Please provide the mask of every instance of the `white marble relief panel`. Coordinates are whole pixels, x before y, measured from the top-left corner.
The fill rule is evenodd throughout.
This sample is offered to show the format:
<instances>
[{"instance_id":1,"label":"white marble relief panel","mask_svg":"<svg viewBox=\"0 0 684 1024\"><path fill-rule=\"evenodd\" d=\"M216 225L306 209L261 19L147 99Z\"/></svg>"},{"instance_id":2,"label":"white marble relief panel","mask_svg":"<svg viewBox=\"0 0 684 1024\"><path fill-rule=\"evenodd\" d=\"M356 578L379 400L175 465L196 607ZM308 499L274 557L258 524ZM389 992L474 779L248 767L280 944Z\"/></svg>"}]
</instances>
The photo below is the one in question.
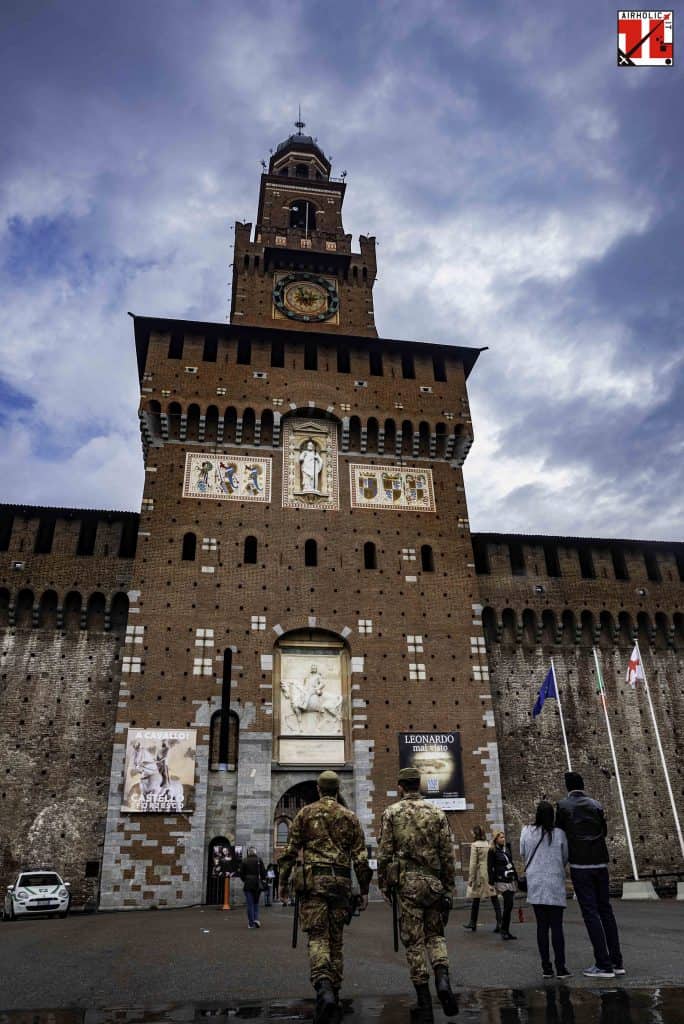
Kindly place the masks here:
<instances>
[{"instance_id":1,"label":"white marble relief panel","mask_svg":"<svg viewBox=\"0 0 684 1024\"><path fill-rule=\"evenodd\" d=\"M344 763L344 703L342 661L339 651L331 652L320 650L290 651L283 650L280 657L280 724L279 759L281 763L309 764L322 762L329 758L336 763Z\"/></svg>"},{"instance_id":2,"label":"white marble relief panel","mask_svg":"<svg viewBox=\"0 0 684 1024\"><path fill-rule=\"evenodd\" d=\"M187 453L183 487L183 497L220 500L270 502L271 496L272 459L226 454L214 455Z\"/></svg>"},{"instance_id":3,"label":"white marble relief panel","mask_svg":"<svg viewBox=\"0 0 684 1024\"><path fill-rule=\"evenodd\" d=\"M435 512L435 503L432 470L428 468L416 467L404 467L400 468L390 465L372 465L350 464L350 486L351 504L353 508L388 509L431 512Z\"/></svg>"},{"instance_id":4,"label":"white marble relief panel","mask_svg":"<svg viewBox=\"0 0 684 1024\"><path fill-rule=\"evenodd\" d=\"M339 510L337 424L332 421L294 418L285 420L283 444L283 507Z\"/></svg>"}]
</instances>

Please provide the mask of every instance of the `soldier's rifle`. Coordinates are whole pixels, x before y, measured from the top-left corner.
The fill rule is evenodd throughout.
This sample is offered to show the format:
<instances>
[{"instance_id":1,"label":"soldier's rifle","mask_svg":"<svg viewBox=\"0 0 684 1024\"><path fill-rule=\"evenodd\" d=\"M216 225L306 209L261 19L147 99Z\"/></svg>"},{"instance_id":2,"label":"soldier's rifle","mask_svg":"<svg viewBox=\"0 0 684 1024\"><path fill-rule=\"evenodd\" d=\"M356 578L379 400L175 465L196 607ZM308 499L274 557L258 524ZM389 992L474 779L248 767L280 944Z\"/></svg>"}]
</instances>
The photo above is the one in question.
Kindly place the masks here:
<instances>
[{"instance_id":1,"label":"soldier's rifle","mask_svg":"<svg viewBox=\"0 0 684 1024\"><path fill-rule=\"evenodd\" d=\"M300 900L299 894L295 893L293 922L292 935L292 948L297 949L299 918Z\"/></svg>"}]
</instances>

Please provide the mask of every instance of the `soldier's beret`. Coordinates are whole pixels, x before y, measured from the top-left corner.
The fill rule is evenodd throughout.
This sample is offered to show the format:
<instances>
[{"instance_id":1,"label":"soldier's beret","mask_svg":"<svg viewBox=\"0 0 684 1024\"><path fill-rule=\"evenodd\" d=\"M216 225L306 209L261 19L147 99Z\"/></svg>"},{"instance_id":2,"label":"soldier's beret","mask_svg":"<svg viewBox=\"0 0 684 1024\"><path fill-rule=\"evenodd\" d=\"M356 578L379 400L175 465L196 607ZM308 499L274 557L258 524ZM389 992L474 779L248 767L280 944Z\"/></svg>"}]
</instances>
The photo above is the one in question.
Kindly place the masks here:
<instances>
[{"instance_id":1,"label":"soldier's beret","mask_svg":"<svg viewBox=\"0 0 684 1024\"><path fill-rule=\"evenodd\" d=\"M323 792L337 792L340 785L340 779L336 772L329 770L324 770L319 776L317 782L319 789Z\"/></svg>"},{"instance_id":2,"label":"soldier's beret","mask_svg":"<svg viewBox=\"0 0 684 1024\"><path fill-rule=\"evenodd\" d=\"M398 783L420 781L421 776L419 770L414 767L408 767L400 769L398 776Z\"/></svg>"}]
</instances>

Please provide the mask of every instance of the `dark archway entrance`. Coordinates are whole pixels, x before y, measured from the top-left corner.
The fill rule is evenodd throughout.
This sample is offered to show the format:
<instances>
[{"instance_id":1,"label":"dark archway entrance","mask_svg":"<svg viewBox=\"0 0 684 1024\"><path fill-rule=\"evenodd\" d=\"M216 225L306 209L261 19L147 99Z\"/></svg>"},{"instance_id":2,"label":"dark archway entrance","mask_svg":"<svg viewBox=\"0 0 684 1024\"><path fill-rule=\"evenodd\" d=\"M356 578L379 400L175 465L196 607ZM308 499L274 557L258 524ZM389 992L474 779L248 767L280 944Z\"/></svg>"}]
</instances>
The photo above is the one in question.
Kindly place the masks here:
<instances>
[{"instance_id":1,"label":"dark archway entrance","mask_svg":"<svg viewBox=\"0 0 684 1024\"><path fill-rule=\"evenodd\" d=\"M289 835L290 826L297 812L304 806L317 800L318 796L316 781L308 780L297 784L286 791L278 802L274 814L274 834L273 838L274 860L277 861L284 851Z\"/></svg>"},{"instance_id":2,"label":"dark archway entrance","mask_svg":"<svg viewBox=\"0 0 684 1024\"><path fill-rule=\"evenodd\" d=\"M208 849L206 904L211 905L222 905L224 896L224 878L236 869L236 865L234 847L230 840L220 835L211 840Z\"/></svg>"}]
</instances>

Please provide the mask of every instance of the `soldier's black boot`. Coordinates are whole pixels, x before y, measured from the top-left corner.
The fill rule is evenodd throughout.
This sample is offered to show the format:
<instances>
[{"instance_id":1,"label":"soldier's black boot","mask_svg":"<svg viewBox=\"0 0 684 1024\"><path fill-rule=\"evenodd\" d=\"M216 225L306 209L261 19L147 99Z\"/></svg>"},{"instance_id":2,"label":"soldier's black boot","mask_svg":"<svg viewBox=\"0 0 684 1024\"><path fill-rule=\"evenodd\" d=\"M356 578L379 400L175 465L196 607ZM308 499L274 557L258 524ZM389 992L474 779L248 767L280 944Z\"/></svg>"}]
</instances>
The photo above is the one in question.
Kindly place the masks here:
<instances>
[{"instance_id":1,"label":"soldier's black boot","mask_svg":"<svg viewBox=\"0 0 684 1024\"><path fill-rule=\"evenodd\" d=\"M411 1024L431 1024L434 1020L432 999L428 983L414 984L417 998L417 1005L411 1008Z\"/></svg>"},{"instance_id":2,"label":"soldier's black boot","mask_svg":"<svg viewBox=\"0 0 684 1024\"><path fill-rule=\"evenodd\" d=\"M315 987L317 993L314 1020L314 1024L338 1024L340 1017L338 1004L334 989L331 982L328 978L324 978L316 982Z\"/></svg>"},{"instance_id":3,"label":"soldier's black boot","mask_svg":"<svg viewBox=\"0 0 684 1024\"><path fill-rule=\"evenodd\" d=\"M437 994L442 1006L444 1013L448 1016L456 1016L459 1012L459 1007L457 998L451 987L448 967L444 965L437 965L434 970Z\"/></svg>"}]
</instances>

